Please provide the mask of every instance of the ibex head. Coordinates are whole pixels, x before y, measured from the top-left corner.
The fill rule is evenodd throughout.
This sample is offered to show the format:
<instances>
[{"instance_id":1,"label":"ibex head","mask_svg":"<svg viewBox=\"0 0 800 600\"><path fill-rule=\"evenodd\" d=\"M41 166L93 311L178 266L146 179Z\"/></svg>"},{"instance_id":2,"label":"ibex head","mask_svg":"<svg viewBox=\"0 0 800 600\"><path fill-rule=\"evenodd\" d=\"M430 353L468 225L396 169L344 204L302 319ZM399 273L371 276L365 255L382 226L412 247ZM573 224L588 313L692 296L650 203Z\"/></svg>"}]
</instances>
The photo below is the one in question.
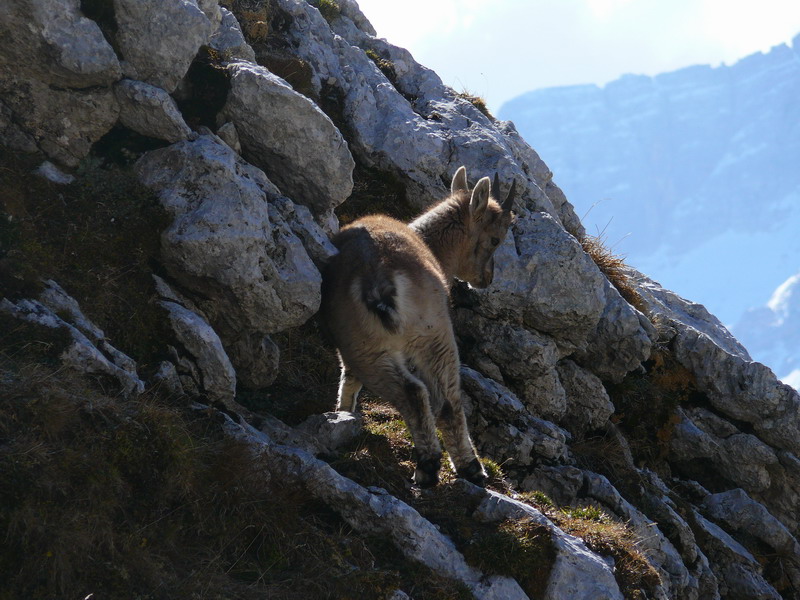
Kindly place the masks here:
<instances>
[{"instance_id":1,"label":"ibex head","mask_svg":"<svg viewBox=\"0 0 800 600\"><path fill-rule=\"evenodd\" d=\"M458 257L455 273L456 277L478 288L484 288L492 283L494 268L494 252L504 239L514 219L512 209L515 193L516 182L514 181L505 199L500 201L499 179L496 173L493 184L488 177L481 178L470 194L468 187L465 167L461 166L456 172L451 183L451 192L454 196L461 195L469 198L468 211L464 211L466 235Z\"/></svg>"}]
</instances>

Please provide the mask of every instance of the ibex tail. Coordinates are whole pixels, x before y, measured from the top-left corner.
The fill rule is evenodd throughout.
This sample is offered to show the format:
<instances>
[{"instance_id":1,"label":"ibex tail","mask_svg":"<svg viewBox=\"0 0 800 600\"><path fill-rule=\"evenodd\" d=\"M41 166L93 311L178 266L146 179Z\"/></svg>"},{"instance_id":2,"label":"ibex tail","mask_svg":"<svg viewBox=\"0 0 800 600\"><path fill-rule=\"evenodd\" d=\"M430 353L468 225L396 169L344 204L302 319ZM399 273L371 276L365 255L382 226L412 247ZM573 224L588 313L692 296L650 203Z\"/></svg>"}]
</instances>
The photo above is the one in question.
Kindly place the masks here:
<instances>
[{"instance_id":1,"label":"ibex tail","mask_svg":"<svg viewBox=\"0 0 800 600\"><path fill-rule=\"evenodd\" d=\"M385 329L391 333L396 333L400 325L400 317L397 307L397 289L391 278L381 271L362 278L361 298L370 312L379 318Z\"/></svg>"}]
</instances>

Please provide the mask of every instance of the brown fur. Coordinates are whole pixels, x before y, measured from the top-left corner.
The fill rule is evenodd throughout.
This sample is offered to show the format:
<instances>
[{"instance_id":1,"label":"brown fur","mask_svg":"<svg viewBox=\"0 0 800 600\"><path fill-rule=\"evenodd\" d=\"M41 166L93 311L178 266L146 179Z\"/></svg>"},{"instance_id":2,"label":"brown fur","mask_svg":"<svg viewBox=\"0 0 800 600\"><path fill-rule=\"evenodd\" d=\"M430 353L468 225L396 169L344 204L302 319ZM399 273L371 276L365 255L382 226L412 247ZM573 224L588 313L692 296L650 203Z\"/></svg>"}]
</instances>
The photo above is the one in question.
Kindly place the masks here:
<instances>
[{"instance_id":1,"label":"brown fur","mask_svg":"<svg viewBox=\"0 0 800 600\"><path fill-rule=\"evenodd\" d=\"M442 451L435 432L438 421L444 441L459 475L481 484L486 477L470 439L461 402L458 355L449 314L449 289L454 276L482 288L492 283L493 255L513 219L508 198L503 208L489 196L489 179L484 177L471 192L467 188L465 168L461 167L453 179L451 195L408 225L382 214L365 217L344 228L333 240L339 251L323 272L322 313L338 349L342 368L337 410L355 411L361 384L398 406L411 432L417 456L416 482L424 486L436 484Z\"/></svg>"}]
</instances>

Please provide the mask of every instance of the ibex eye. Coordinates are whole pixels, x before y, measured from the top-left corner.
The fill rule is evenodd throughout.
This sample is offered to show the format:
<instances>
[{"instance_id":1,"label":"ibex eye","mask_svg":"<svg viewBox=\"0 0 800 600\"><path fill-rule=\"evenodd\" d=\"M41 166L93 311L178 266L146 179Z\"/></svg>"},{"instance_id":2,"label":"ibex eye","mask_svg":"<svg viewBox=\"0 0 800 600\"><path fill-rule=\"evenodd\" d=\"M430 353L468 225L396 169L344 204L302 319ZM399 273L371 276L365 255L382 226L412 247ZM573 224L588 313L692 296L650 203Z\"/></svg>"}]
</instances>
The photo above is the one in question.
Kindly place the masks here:
<instances>
[{"instance_id":1,"label":"ibex eye","mask_svg":"<svg viewBox=\"0 0 800 600\"><path fill-rule=\"evenodd\" d=\"M491 240L491 244L494 246L497 246L500 242L499 238L495 237L494 236Z\"/></svg>"}]
</instances>

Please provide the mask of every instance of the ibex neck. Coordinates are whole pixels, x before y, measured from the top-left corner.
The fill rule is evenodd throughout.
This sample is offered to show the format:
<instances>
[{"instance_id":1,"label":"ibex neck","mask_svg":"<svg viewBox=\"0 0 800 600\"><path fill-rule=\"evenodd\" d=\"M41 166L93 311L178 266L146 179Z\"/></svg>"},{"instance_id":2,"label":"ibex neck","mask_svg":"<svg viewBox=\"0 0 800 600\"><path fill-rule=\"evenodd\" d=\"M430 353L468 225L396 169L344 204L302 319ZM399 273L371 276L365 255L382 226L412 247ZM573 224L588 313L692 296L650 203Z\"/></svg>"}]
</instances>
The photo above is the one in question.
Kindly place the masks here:
<instances>
[{"instance_id":1,"label":"ibex neck","mask_svg":"<svg viewBox=\"0 0 800 600\"><path fill-rule=\"evenodd\" d=\"M458 270L458 264L462 244L467 234L466 220L464 214L465 208L455 197L442 202L413 221L409 226L419 234L437 259L449 283L451 283Z\"/></svg>"}]
</instances>

